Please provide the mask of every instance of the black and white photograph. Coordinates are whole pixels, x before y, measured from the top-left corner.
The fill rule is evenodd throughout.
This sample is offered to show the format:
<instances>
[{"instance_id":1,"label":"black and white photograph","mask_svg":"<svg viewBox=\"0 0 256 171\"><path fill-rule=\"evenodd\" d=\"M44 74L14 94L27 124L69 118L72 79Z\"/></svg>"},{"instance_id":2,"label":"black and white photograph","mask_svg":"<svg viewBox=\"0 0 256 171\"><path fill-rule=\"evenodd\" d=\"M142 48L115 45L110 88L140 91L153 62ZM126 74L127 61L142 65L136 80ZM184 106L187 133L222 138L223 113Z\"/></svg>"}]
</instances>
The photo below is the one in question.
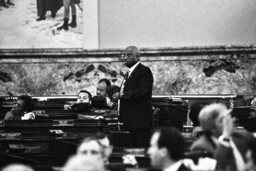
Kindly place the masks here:
<instances>
[{"instance_id":1,"label":"black and white photograph","mask_svg":"<svg viewBox=\"0 0 256 171\"><path fill-rule=\"evenodd\" d=\"M0 0L0 171L183 171L256 171L256 0Z\"/></svg>"}]
</instances>

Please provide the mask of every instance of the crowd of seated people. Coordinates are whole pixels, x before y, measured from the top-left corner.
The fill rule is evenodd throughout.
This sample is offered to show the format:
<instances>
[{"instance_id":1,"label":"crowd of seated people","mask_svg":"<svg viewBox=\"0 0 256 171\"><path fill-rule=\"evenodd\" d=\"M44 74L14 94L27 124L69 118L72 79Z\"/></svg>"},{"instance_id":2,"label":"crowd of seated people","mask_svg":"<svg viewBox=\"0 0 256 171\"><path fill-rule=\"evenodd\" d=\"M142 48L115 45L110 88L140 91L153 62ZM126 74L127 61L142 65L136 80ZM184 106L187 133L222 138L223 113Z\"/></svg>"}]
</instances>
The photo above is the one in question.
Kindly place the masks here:
<instances>
[{"instance_id":1,"label":"crowd of seated people","mask_svg":"<svg viewBox=\"0 0 256 171\"><path fill-rule=\"evenodd\" d=\"M97 85L96 95L94 96L91 95L91 93L85 90L81 90L78 94L77 98L77 102L73 104L70 108L75 110L75 106L79 104L85 103L85 107L86 105L88 108L107 109L116 108L117 104L117 99L115 99L114 100L113 95L119 91L119 87L115 85L111 85L111 82L107 79L100 79Z\"/></svg>"},{"instance_id":2,"label":"crowd of seated people","mask_svg":"<svg viewBox=\"0 0 256 171\"><path fill-rule=\"evenodd\" d=\"M195 170L199 169L204 170L221 170L230 171L234 170L241 171L252 171L256 170L255 160L255 147L256 141L253 134L244 129L237 129L234 125L234 119L231 115L231 111L224 103L212 103L208 104L195 104L191 106L189 116L195 126L201 132L194 135L195 140L191 145L189 149L189 153L197 153L199 158L205 158L205 154L213 160L201 160L201 162L196 162L192 160L188 160L184 158L185 140L180 131L170 127L162 127L154 129L150 140L150 145L147 151L147 154L151 162L151 167L165 171L170 171ZM101 171L106 170L105 166L109 163L109 158L113 150L113 146L107 135L98 133L92 136L86 137L78 146L76 154L70 157L61 170L67 171L74 170L74 168L81 169L92 169ZM112 108L109 102L118 103L112 97L114 93L119 92L119 87L108 83L105 79L98 81L96 96L92 97L91 93L85 90L81 90L77 95L77 100L74 104L65 107L68 110L88 112L94 107L105 108ZM36 119L33 113L34 105L30 96L23 95L18 97L16 105L10 111L6 113L5 120L21 120ZM79 115L83 120L84 115ZM98 100L99 96L102 101ZM94 98L96 98L96 104Z\"/></svg>"},{"instance_id":3,"label":"crowd of seated people","mask_svg":"<svg viewBox=\"0 0 256 171\"><path fill-rule=\"evenodd\" d=\"M92 96L90 92L86 90L82 90L78 92L76 102L71 104L65 104L63 108L65 109L63 110L69 110L78 114L78 118L81 119L93 119L91 118L98 119L93 116L88 117L91 113L92 110L96 109L117 110L117 103L118 105L117 99L114 99L113 96L114 94L119 92L119 87L115 85L111 85L110 81L106 79L101 79L103 80L100 80L97 86L97 92L95 96ZM27 95L22 95L18 97L18 98L15 105L10 111L5 114L4 120L31 120L36 119L36 115L33 112L34 109L36 104L35 103L31 97Z\"/></svg>"},{"instance_id":4,"label":"crowd of seated people","mask_svg":"<svg viewBox=\"0 0 256 171\"><path fill-rule=\"evenodd\" d=\"M184 156L186 139L184 138L179 130L173 127L161 127L154 129L150 141L150 145L145 155L149 157L150 163L149 168L153 168L157 170L170 171L208 170L220 170L227 171L231 170L238 171L255 171L255 138L249 136L245 139L250 139L240 147L236 146L236 139L231 136L235 131L233 127L228 126L222 135L226 137L216 145L217 146L213 151L214 155L210 159L202 157L200 161L202 161L197 163L190 159ZM77 147L76 154L72 155L63 165L60 170L65 171L71 171L75 170L80 171L86 170L105 171L111 163L108 159L111 155L113 147L109 138L105 133L96 133L84 138ZM130 164L134 165L135 168L139 166L135 158L132 159L136 161L135 162L130 159ZM206 108L214 108L220 105L212 104L214 105L206 106L205 110L210 111ZM232 125L228 117L223 121L228 125ZM5 169L13 165L10 165L3 168ZM241 156L240 160L238 160L237 156ZM227 142L225 138L230 138ZM247 155L243 156L243 151ZM218 155L222 154L221 159ZM204 107L202 111L203 113ZM124 159L123 162L125 164ZM6 171L10 170L2 170Z\"/></svg>"}]
</instances>

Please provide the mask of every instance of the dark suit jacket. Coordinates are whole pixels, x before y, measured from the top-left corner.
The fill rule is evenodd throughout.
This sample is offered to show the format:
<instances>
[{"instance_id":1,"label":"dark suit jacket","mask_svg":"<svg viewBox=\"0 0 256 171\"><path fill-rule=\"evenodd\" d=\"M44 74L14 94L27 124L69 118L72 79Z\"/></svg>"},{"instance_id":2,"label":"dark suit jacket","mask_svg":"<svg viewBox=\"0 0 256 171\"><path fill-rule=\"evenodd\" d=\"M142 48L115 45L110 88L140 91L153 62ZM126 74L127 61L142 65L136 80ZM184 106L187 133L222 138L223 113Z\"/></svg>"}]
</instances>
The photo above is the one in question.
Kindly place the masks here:
<instances>
[{"instance_id":1,"label":"dark suit jacket","mask_svg":"<svg viewBox=\"0 0 256 171\"><path fill-rule=\"evenodd\" d=\"M191 145L190 150L190 151L195 152L206 152L213 155L216 148L216 144L209 138L211 137L208 137L204 134L203 134Z\"/></svg>"},{"instance_id":2,"label":"dark suit jacket","mask_svg":"<svg viewBox=\"0 0 256 171\"><path fill-rule=\"evenodd\" d=\"M121 97L120 102L120 119L124 124L124 128L128 130L147 130L151 128L152 124L152 107L151 100L152 96L153 76L151 71L150 68L145 66L141 64L139 64L133 71L127 80L125 81L124 86L124 95Z\"/></svg>"}]
</instances>

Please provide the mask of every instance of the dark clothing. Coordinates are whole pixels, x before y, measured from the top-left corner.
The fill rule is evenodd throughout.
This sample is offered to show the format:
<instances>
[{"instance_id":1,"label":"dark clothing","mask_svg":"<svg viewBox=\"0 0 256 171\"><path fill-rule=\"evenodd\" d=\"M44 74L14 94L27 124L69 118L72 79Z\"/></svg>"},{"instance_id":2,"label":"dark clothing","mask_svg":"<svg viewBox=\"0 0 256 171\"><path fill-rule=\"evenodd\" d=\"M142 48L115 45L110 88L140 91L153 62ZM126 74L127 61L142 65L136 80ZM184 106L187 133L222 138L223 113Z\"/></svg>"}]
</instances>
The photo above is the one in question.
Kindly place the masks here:
<instances>
[{"instance_id":1,"label":"dark clothing","mask_svg":"<svg viewBox=\"0 0 256 171\"><path fill-rule=\"evenodd\" d=\"M131 143L132 143L131 146L136 147L146 147L144 146L148 147L149 145L150 137L151 133L150 135L150 130L138 130L140 131L134 130L136 131L130 131Z\"/></svg>"},{"instance_id":2,"label":"dark clothing","mask_svg":"<svg viewBox=\"0 0 256 171\"><path fill-rule=\"evenodd\" d=\"M47 9L47 11L51 11L53 13L57 13L57 12L63 5L63 1L61 0L47 0L48 3L46 4L48 4Z\"/></svg>"},{"instance_id":3,"label":"dark clothing","mask_svg":"<svg viewBox=\"0 0 256 171\"><path fill-rule=\"evenodd\" d=\"M134 133L134 132L139 131L144 131L148 132L152 126L152 107L151 100L152 96L153 76L150 68L145 66L139 63L138 65L127 79L124 84L123 95L120 100L120 120L124 125L124 129Z\"/></svg>"},{"instance_id":4,"label":"dark clothing","mask_svg":"<svg viewBox=\"0 0 256 171\"><path fill-rule=\"evenodd\" d=\"M40 17L45 17L46 13L46 0L37 0L37 15Z\"/></svg>"},{"instance_id":5,"label":"dark clothing","mask_svg":"<svg viewBox=\"0 0 256 171\"><path fill-rule=\"evenodd\" d=\"M53 13L51 14L56 14L56 13L62 6L63 5L63 1L61 0L37 0L37 13L39 17L45 17L47 11L51 11Z\"/></svg>"},{"instance_id":6,"label":"dark clothing","mask_svg":"<svg viewBox=\"0 0 256 171\"><path fill-rule=\"evenodd\" d=\"M5 120L21 120L21 116L17 115L15 115L10 111L8 111L5 116L4 119Z\"/></svg>"},{"instance_id":7,"label":"dark clothing","mask_svg":"<svg viewBox=\"0 0 256 171\"><path fill-rule=\"evenodd\" d=\"M183 164L178 168L178 170L176 171L191 171L191 169L187 167Z\"/></svg>"},{"instance_id":8,"label":"dark clothing","mask_svg":"<svg viewBox=\"0 0 256 171\"><path fill-rule=\"evenodd\" d=\"M190 150L190 151L197 152L206 152L213 155L215 150L217 146L218 145L214 143L210 136L206 135L207 134L203 134L191 145Z\"/></svg>"}]
</instances>

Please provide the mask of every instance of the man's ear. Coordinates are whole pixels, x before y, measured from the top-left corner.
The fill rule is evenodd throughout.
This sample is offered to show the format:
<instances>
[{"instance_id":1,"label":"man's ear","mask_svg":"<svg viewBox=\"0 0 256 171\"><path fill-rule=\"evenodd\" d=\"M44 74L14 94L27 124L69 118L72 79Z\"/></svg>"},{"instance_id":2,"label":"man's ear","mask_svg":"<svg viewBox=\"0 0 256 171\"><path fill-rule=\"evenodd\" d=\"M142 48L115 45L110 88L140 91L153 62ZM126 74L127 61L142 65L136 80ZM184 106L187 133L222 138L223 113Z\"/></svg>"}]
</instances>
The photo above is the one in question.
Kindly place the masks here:
<instances>
[{"instance_id":1,"label":"man's ear","mask_svg":"<svg viewBox=\"0 0 256 171\"><path fill-rule=\"evenodd\" d=\"M164 147L163 146L160 150L160 153L161 157L164 157L168 155L168 150Z\"/></svg>"}]
</instances>

